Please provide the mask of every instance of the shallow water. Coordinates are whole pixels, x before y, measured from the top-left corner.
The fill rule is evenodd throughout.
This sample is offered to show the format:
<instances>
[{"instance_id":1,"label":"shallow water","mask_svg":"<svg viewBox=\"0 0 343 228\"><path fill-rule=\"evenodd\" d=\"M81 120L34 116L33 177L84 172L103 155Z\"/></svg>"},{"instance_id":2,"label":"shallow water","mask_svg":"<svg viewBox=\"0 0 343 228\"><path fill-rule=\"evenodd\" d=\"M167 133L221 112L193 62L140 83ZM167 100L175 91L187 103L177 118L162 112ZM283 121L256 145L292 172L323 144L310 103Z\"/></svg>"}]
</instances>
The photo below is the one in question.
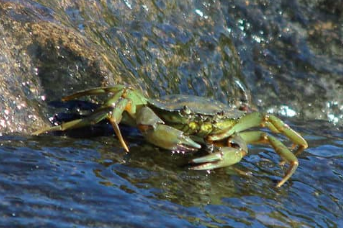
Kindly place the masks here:
<instances>
[{"instance_id":1,"label":"shallow water","mask_svg":"<svg viewBox=\"0 0 343 228\"><path fill-rule=\"evenodd\" d=\"M237 167L251 175L236 175L225 168L210 173L199 171L190 171L182 166L191 155L171 154L146 144L138 134L127 135L131 151L127 155L114 138L108 135L90 138L74 138L48 135L35 137L12 136L1 136L0 141L0 157L1 161L0 174L1 215L0 223L2 227L24 226L45 227L162 227L215 227L219 226L246 227L253 225L263 227L339 227L343 222L343 210L342 206L343 194L341 190L343 178L343 134L330 124L323 122L313 122L303 123L299 122L291 126L303 133L310 146L299 158L300 166L290 180L280 190L273 187L283 174L283 170L278 165L279 158L271 148L258 146L250 148L251 153Z\"/></svg>"}]
</instances>

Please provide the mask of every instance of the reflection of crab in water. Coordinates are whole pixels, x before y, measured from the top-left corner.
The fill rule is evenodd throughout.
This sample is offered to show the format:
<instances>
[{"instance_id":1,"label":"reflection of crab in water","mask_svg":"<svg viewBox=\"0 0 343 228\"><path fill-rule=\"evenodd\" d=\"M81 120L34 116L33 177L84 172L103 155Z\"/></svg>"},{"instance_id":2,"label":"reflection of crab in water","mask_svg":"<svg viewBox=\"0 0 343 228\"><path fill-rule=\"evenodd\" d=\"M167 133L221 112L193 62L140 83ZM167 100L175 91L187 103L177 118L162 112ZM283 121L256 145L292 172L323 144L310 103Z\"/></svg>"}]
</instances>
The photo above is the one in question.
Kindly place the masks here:
<instances>
[{"instance_id":1,"label":"reflection of crab in water","mask_svg":"<svg viewBox=\"0 0 343 228\"><path fill-rule=\"evenodd\" d=\"M176 151L194 151L199 149L203 146L213 146L213 152L206 156L196 158L191 161L194 165L191 169L196 170L209 170L222 167L230 166L238 162L248 153L247 144L252 143L269 143L282 158L285 162L289 163L289 168L282 180L276 186L282 186L294 173L298 165L297 157L308 145L301 135L294 131L275 116L256 112L249 113L231 108L220 102L201 97L184 95L171 95L158 99L148 99L135 89L121 85L111 87L97 88L76 93L62 99L65 101L86 95L113 94L104 104L87 117L75 120L45 129L38 130L33 134L38 134L49 131L62 131L97 123L104 119L108 119L112 125L116 134L125 150L129 150L123 139L118 125L120 122L138 127L142 134L148 142L165 149ZM266 127L275 133L281 133L290 139L297 148L296 153L292 153L284 144L274 137L262 131L244 131L254 127Z\"/></svg>"}]
</instances>

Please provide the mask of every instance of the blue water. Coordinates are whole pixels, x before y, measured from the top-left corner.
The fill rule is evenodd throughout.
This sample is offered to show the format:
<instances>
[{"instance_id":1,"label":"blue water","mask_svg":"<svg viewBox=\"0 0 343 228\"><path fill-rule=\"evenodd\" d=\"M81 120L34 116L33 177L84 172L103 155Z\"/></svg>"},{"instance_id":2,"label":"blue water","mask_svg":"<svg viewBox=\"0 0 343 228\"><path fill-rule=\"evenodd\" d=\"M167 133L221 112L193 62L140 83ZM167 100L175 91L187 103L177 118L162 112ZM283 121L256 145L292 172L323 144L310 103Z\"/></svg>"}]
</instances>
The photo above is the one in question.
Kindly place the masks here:
<instances>
[{"instance_id":1,"label":"blue water","mask_svg":"<svg viewBox=\"0 0 343 228\"><path fill-rule=\"evenodd\" d=\"M251 175L234 174L224 168L210 173L190 171L181 166L190 156L163 151L147 144L138 136L129 137L131 152L127 155L112 136L88 138L74 138L50 135L31 137L14 135L2 136L0 140L0 193L1 227L151 227L215 227L219 226L246 227L252 226L267 227L339 227L343 222L342 194L343 168L343 148L342 133L326 123L299 123L298 130L302 131L310 146L299 158L300 166L290 180L280 190L274 187L276 182L283 175L283 171L278 165L279 158L270 147L251 147L251 154L237 166ZM338 137L323 136L319 134L324 126L329 133Z\"/></svg>"}]
</instances>

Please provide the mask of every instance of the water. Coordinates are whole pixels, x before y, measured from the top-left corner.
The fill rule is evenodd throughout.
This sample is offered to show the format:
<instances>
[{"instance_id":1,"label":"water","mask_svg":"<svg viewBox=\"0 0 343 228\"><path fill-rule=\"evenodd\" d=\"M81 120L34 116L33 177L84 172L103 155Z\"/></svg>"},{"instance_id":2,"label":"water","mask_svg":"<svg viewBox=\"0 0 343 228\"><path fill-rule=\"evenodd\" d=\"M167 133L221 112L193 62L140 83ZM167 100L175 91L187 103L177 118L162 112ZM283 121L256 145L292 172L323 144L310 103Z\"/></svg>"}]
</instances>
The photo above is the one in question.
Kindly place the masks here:
<instances>
[{"instance_id":1,"label":"water","mask_svg":"<svg viewBox=\"0 0 343 228\"><path fill-rule=\"evenodd\" d=\"M190 171L181 166L191 155L173 154L160 150L145 143L139 135L128 136L131 152L127 155L117 141L108 135L94 138L74 138L58 136L48 136L28 137L12 135L0 137L0 157L1 161L0 174L1 215L0 224L3 227L23 226L28 227L157 227L215 227L219 226L246 227L252 226L269 227L338 227L343 223L342 193L341 189L343 178L343 137L342 133L324 122L304 123L299 122L294 128L303 133L310 146L299 158L300 166L290 180L280 190L273 187L283 174L283 170L278 165L279 158L270 147L251 147L251 154L237 166L251 175L237 175L224 168L210 173ZM326 129L327 136L322 134L322 129Z\"/></svg>"},{"instance_id":2,"label":"water","mask_svg":"<svg viewBox=\"0 0 343 228\"><path fill-rule=\"evenodd\" d=\"M342 85L342 1L207 1L92 1L25 1L0 0L0 32L4 32L1 62L8 67L1 69L0 106L0 127L11 129L0 134L0 227L276 227L343 227L343 140L342 122L343 118ZM274 187L286 169L278 165L280 159L270 146L249 146L250 155L234 166L247 174L238 174L229 169L220 169L212 172L190 171L183 166L194 156L187 154L173 154L150 145L133 129L125 129L125 136L131 151L126 154L107 126L95 128L97 134L88 134L89 129L66 135L51 135L31 136L27 133L36 127L27 120L28 113L38 118L29 121L45 121L56 113L74 109L68 106L46 107L48 103L77 90L115 83L124 83L140 87L145 95L156 96L173 93L193 94L210 97L226 103L237 101L249 102L253 108L278 114L288 124L304 136L310 146L299 157L300 166L289 181L278 190ZM22 93L13 93L13 87Z\"/></svg>"}]
</instances>

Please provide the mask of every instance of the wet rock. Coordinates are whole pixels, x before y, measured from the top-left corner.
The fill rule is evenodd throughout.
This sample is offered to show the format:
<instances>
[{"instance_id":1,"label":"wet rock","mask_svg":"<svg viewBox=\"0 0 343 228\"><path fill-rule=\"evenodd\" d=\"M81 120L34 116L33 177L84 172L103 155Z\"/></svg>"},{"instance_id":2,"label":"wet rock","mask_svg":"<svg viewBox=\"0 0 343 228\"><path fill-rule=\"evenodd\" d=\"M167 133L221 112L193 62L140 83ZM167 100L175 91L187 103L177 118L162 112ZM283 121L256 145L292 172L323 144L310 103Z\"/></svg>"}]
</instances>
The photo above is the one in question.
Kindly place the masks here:
<instances>
[{"instance_id":1,"label":"wet rock","mask_svg":"<svg viewBox=\"0 0 343 228\"><path fill-rule=\"evenodd\" d=\"M111 62L106 66L106 58L101 56L101 52L91 45L83 35L55 21L52 13L46 8L36 5L31 2L13 3L9 1L0 1L0 75L0 133L18 132L29 133L33 130L49 124L47 116L51 115L46 104L46 100L59 99L63 93L75 89L80 89L86 86L98 86L112 81L110 72L116 72L111 67Z\"/></svg>"},{"instance_id":2,"label":"wet rock","mask_svg":"<svg viewBox=\"0 0 343 228\"><path fill-rule=\"evenodd\" d=\"M225 25L224 15L220 13L220 4L206 5L199 5L199 9L194 11L194 2L175 2L169 5L161 2L157 5L147 1L143 4L131 4L120 2L112 2L103 5L98 3L91 4L87 1L61 1L40 3L32 1L13 2L2 0L0 4L0 30L4 37L2 41L5 48L1 50L3 58L2 91L1 132L26 132L48 123L47 118L56 112L46 105L47 101L55 100L73 91L98 86L125 82L140 88L150 96L159 96L167 93L185 93L214 97L226 103L247 102L249 95L245 89L243 79L240 73L240 62ZM208 16L217 12L212 18Z\"/></svg>"},{"instance_id":3,"label":"wet rock","mask_svg":"<svg viewBox=\"0 0 343 228\"><path fill-rule=\"evenodd\" d=\"M236 1L226 4L228 12L228 23L232 28L232 35L242 60L242 67L246 80L247 86L251 92L253 101L260 109L286 116L298 117L309 120L314 119L328 120L336 124L341 124L343 120L343 99L341 95L343 91L342 83L343 65L342 57L343 49L343 38L341 26L342 16L341 18L342 1L319 0L313 1L277 1L261 0L259 1Z\"/></svg>"},{"instance_id":4,"label":"wet rock","mask_svg":"<svg viewBox=\"0 0 343 228\"><path fill-rule=\"evenodd\" d=\"M97 86L124 83L135 86L146 94L152 97L175 93L192 94L214 98L225 103L234 104L251 100L258 109L284 116L327 120L336 124L341 123L343 118L342 59L341 4L328 0L304 1L234 1L230 2L196 1L169 1L168 4L162 1L120 1L94 2L90 4L87 0L45 1L18 1L0 0L1 61L1 91L0 132L20 131L25 132L47 123L46 119L57 111L45 104L49 101L55 100L74 91Z\"/></svg>"}]
</instances>

